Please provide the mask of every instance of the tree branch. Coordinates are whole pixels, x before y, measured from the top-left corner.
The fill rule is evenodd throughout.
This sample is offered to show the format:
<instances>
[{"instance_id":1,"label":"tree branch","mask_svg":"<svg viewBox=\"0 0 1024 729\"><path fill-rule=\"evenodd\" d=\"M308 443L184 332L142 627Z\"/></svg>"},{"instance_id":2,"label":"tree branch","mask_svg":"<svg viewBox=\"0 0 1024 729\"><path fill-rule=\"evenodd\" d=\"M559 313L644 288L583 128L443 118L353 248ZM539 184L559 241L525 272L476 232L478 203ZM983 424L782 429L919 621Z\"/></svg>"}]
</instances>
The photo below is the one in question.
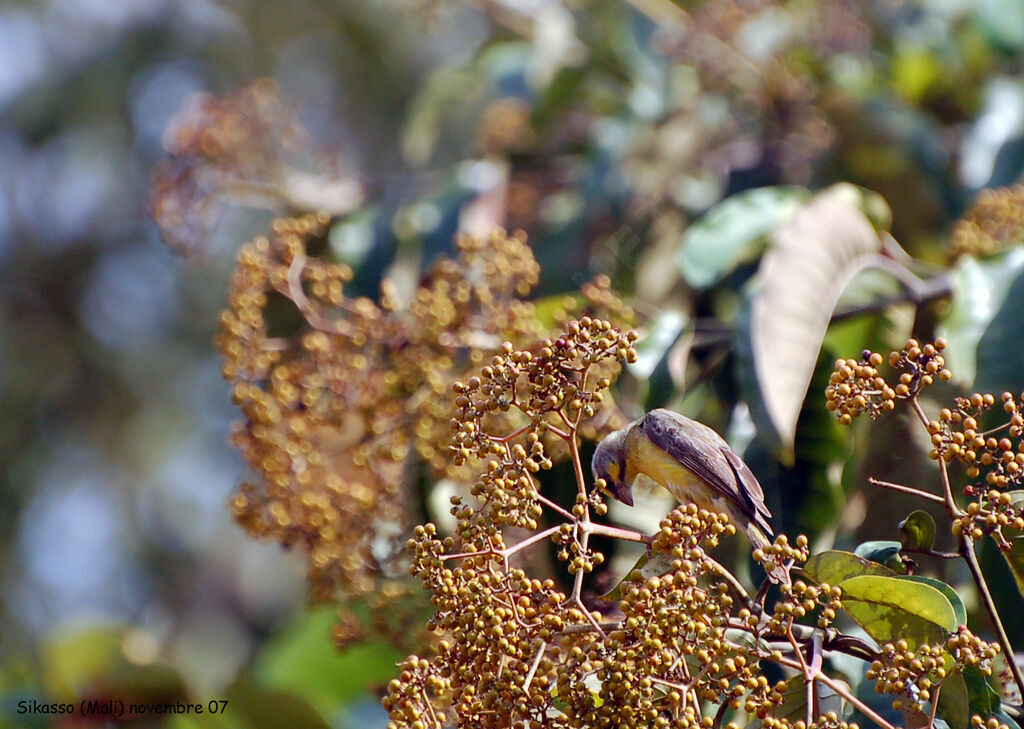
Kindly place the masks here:
<instances>
[{"instance_id":1,"label":"tree branch","mask_svg":"<svg viewBox=\"0 0 1024 729\"><path fill-rule=\"evenodd\" d=\"M1006 662L1014 678L1019 694L1024 697L1024 677L1019 666L1016 661L1014 651L1004 628L974 550L974 541L965 533L960 540L960 553L966 562L977 585L980 596L992 623L1005 656Z\"/></svg>"}]
</instances>

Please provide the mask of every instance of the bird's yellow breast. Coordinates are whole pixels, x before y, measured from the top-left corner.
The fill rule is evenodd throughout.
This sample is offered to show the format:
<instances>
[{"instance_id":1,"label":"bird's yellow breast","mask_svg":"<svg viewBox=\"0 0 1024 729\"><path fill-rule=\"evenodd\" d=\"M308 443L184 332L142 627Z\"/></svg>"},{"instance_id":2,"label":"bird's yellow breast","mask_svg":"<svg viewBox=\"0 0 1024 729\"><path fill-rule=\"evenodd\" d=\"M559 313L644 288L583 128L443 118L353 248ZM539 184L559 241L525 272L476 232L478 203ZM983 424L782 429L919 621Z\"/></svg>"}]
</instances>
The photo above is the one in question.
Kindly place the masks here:
<instances>
[{"instance_id":1,"label":"bird's yellow breast","mask_svg":"<svg viewBox=\"0 0 1024 729\"><path fill-rule=\"evenodd\" d=\"M698 508L721 511L720 499L715 499L713 490L694 473L665 451L657 447L641 432L627 440L627 465L626 480L631 483L638 476L645 476L668 490L682 504L694 503Z\"/></svg>"}]
</instances>

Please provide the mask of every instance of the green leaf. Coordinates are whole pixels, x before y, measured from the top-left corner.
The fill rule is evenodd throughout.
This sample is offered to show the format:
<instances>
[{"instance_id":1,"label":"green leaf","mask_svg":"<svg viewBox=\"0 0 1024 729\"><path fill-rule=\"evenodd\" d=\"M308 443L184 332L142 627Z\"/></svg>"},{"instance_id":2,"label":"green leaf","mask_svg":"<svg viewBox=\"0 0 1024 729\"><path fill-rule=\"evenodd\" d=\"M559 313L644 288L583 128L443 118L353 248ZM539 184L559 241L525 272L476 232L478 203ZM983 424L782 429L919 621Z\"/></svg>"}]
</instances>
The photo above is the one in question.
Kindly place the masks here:
<instances>
[{"instance_id":1,"label":"green leaf","mask_svg":"<svg viewBox=\"0 0 1024 729\"><path fill-rule=\"evenodd\" d=\"M830 550L812 556L804 565L803 571L817 583L827 583L831 585L839 585L850 578L867 575L887 576L896 577L895 572L877 563L849 552L837 550Z\"/></svg>"},{"instance_id":2,"label":"green leaf","mask_svg":"<svg viewBox=\"0 0 1024 729\"><path fill-rule=\"evenodd\" d=\"M757 430L757 437L743 452L744 458L757 475L767 495L769 509L777 515L776 527L781 530L802 532L813 538L821 531L836 523L846 505L847 500L842 481L842 466L849 461L854 446L848 432L826 408L824 397L809 397L804 399L798 421L794 451L788 453L783 451L766 412L762 406L749 346L743 345L748 338L739 334L737 340L738 365L741 387ZM813 373L810 387L813 392L823 392L834 369L835 353L823 346Z\"/></svg>"},{"instance_id":3,"label":"green leaf","mask_svg":"<svg viewBox=\"0 0 1024 729\"><path fill-rule=\"evenodd\" d=\"M300 697L284 692L266 690L243 680L234 684L226 694L227 705L224 712L242 716L248 726L263 729L291 729L295 727L303 727L309 729L331 729L321 713Z\"/></svg>"},{"instance_id":4,"label":"green leaf","mask_svg":"<svg viewBox=\"0 0 1024 729\"><path fill-rule=\"evenodd\" d=\"M880 564L888 565L893 557L897 557L903 545L899 542L885 540L862 542L855 550L856 555Z\"/></svg>"},{"instance_id":5,"label":"green leaf","mask_svg":"<svg viewBox=\"0 0 1024 729\"><path fill-rule=\"evenodd\" d=\"M999 708L991 714L1001 722L999 723L1005 724L1010 729L1021 729L1021 728L1017 721L1008 715L1003 709Z\"/></svg>"},{"instance_id":6,"label":"green leaf","mask_svg":"<svg viewBox=\"0 0 1024 729\"><path fill-rule=\"evenodd\" d=\"M980 670L974 666L969 666L964 669L963 674L969 698L970 712L987 718L994 712L993 699L998 702L998 696L989 684Z\"/></svg>"},{"instance_id":7,"label":"green leaf","mask_svg":"<svg viewBox=\"0 0 1024 729\"><path fill-rule=\"evenodd\" d=\"M626 366L641 385L638 395L647 410L663 406L683 384L689 348L693 338L693 326L686 314L672 310L666 310L657 315L647 331L637 343L638 357L636 362Z\"/></svg>"},{"instance_id":8,"label":"green leaf","mask_svg":"<svg viewBox=\"0 0 1024 729\"><path fill-rule=\"evenodd\" d=\"M406 656L399 654L391 645L380 643L359 643L339 650L331 639L331 629L337 617L334 610L327 608L303 613L297 621L263 648L255 660L254 675L260 685L304 698L326 713L372 686L385 684L398 673L396 665Z\"/></svg>"},{"instance_id":9,"label":"green leaf","mask_svg":"<svg viewBox=\"0 0 1024 729\"><path fill-rule=\"evenodd\" d=\"M832 313L843 289L859 272L879 263L882 242L871 221L856 202L865 196L850 185L836 185L820 193L775 232L772 246L761 262L757 276L745 292L752 300L749 331L758 387L784 453L793 452L797 422Z\"/></svg>"},{"instance_id":10,"label":"green leaf","mask_svg":"<svg viewBox=\"0 0 1024 729\"><path fill-rule=\"evenodd\" d=\"M731 628L727 628L724 634L727 641L733 645L748 649L756 649L771 652L771 644L762 638L756 638L753 634L746 630Z\"/></svg>"},{"instance_id":11,"label":"green leaf","mask_svg":"<svg viewBox=\"0 0 1024 729\"><path fill-rule=\"evenodd\" d=\"M682 237L677 262L682 275L689 284L696 288L707 288L716 283L737 266L745 262L755 260L764 250L767 236L792 216L810 195L803 187L759 187L731 196L714 207L698 220L687 228Z\"/></svg>"},{"instance_id":12,"label":"green leaf","mask_svg":"<svg viewBox=\"0 0 1024 729\"><path fill-rule=\"evenodd\" d=\"M949 341L943 356L958 382L972 383L979 378L980 354L979 344L997 315L1008 301L1010 309L1005 318L1014 319L1015 299L1007 296L1024 269L1024 248L1013 248L1000 255L980 261L968 256L959 260L952 274L951 284L953 293L947 315L938 328L938 333ZM1014 335L1008 340L1003 340L992 354L1003 358L1006 345L1020 338ZM993 362L986 358L985 368L998 367L998 362ZM987 379L992 379L990 372L986 372Z\"/></svg>"},{"instance_id":13,"label":"green leaf","mask_svg":"<svg viewBox=\"0 0 1024 729\"><path fill-rule=\"evenodd\" d=\"M937 589L945 595L954 609L954 613L957 626L963 625L967 625L967 613L966 608L958 592L951 586L937 579L924 576L912 575L903 575L900 579L907 580L929 585Z\"/></svg>"},{"instance_id":14,"label":"green leaf","mask_svg":"<svg viewBox=\"0 0 1024 729\"><path fill-rule=\"evenodd\" d=\"M969 693L964 677L958 672L947 673L938 697L938 713L952 729L967 729L971 716ZM952 665L952 660L947 656L948 664Z\"/></svg>"},{"instance_id":15,"label":"green leaf","mask_svg":"<svg viewBox=\"0 0 1024 729\"><path fill-rule=\"evenodd\" d=\"M936 526L934 519L928 512L921 510L915 510L897 525L901 532L901 543L905 549L926 550L933 549Z\"/></svg>"},{"instance_id":16,"label":"green leaf","mask_svg":"<svg viewBox=\"0 0 1024 729\"><path fill-rule=\"evenodd\" d=\"M1004 527L1002 531L1005 538L1009 541L1011 546L1008 551L1000 551L1014 576L1019 592L1024 596L1024 533L1010 527ZM1008 492L1011 497L1011 505L1018 510L1024 508L1024 490L1015 490Z\"/></svg>"},{"instance_id":17,"label":"green leaf","mask_svg":"<svg viewBox=\"0 0 1024 729\"><path fill-rule=\"evenodd\" d=\"M933 643L942 641L957 625L954 608L943 592L929 585L900 578L875 575L863 575L849 578L839 583L843 591L843 607L872 638L881 643L895 640L904 639L913 647L925 642Z\"/></svg>"}]
</instances>

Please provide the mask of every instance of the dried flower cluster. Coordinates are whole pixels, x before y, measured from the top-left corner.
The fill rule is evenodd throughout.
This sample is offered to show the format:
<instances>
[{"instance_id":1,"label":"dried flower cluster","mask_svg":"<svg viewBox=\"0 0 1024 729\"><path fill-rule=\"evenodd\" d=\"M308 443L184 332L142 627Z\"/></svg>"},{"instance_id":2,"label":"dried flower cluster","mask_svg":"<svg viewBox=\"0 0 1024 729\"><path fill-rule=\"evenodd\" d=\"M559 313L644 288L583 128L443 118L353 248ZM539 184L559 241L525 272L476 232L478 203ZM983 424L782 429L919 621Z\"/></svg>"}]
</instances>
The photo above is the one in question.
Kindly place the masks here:
<instances>
[{"instance_id":1,"label":"dried flower cluster","mask_svg":"<svg viewBox=\"0 0 1024 729\"><path fill-rule=\"evenodd\" d=\"M968 668L977 668L983 676L991 676L993 669L992 662L1001 650L999 644L987 642L975 635L965 626L961 626L950 635L944 644L932 645L924 643L915 647L904 640L883 644L878 660L873 661L865 677L875 682L875 692L895 695L892 704L896 710L905 709L921 713L926 703L936 701L946 680L955 673L961 673Z\"/></svg>"},{"instance_id":2,"label":"dried flower cluster","mask_svg":"<svg viewBox=\"0 0 1024 729\"><path fill-rule=\"evenodd\" d=\"M920 345L915 339L909 339L903 349L891 352L888 360L890 367L901 370L898 383L891 385L877 371L886 359L879 353L864 350L859 360L849 359L837 361L825 392L827 409L837 413L840 424L849 425L854 418L866 411L873 419L894 410L896 401L914 399L923 388L932 384L937 379L947 381L952 377L941 354L946 345L945 339L940 338L933 344Z\"/></svg>"},{"instance_id":3,"label":"dried flower cluster","mask_svg":"<svg viewBox=\"0 0 1024 729\"><path fill-rule=\"evenodd\" d=\"M531 304L522 299L537 282L539 269L523 236L496 231L487 238L460 237L457 259L439 261L406 305L389 282L384 283L379 302L345 295L352 270L312 252L325 237L330 221L325 215L275 220L271 235L260 237L241 248L217 345L224 357L223 374L234 383L234 398L245 418L233 440L259 477L243 485L234 500L235 515L251 534L307 550L313 599L327 601L339 595L380 597L405 593L394 584L382 588L381 579L393 581L407 569L403 545L421 499L411 490L409 464L417 461L426 464L434 478L459 475L448 455L451 382L469 367L476 368L503 339L536 341L544 331ZM480 387L491 387L488 372L500 380L528 352L504 359L499 354L480 378L461 388L476 403ZM628 316L604 277L584 287L583 307L611 307ZM462 408L468 422L504 418L500 405L480 402L480 411ZM607 328L579 347L604 347ZM610 345L614 354L625 344L616 333ZM543 463L566 456L566 451L551 454ZM502 472L526 466L521 458ZM586 394L588 409L600 401Z\"/></svg>"},{"instance_id":4,"label":"dried flower cluster","mask_svg":"<svg viewBox=\"0 0 1024 729\"><path fill-rule=\"evenodd\" d=\"M1024 185L1018 184L1012 186L982 190L973 205L955 225L951 234L950 258L954 259L966 255L978 257L992 255L1024 241Z\"/></svg>"},{"instance_id":5,"label":"dried flower cluster","mask_svg":"<svg viewBox=\"0 0 1024 729\"><path fill-rule=\"evenodd\" d=\"M209 94L194 94L170 123L163 141L168 157L154 167L151 179L150 210L168 243L180 254L202 257L210 252L212 233L231 205L279 212L324 210L337 214L349 212L363 200L363 186L339 167L338 156L316 146L300 122L297 105L284 96L274 80L262 78L220 98Z\"/></svg>"},{"instance_id":6,"label":"dried flower cluster","mask_svg":"<svg viewBox=\"0 0 1024 729\"><path fill-rule=\"evenodd\" d=\"M222 98L206 95L194 97L190 106L178 114L168 129L164 145L170 157L155 168L152 179L151 208L153 216L169 243L181 253L193 253L200 247L206 234L223 214L221 195L274 197L287 161L306 148L308 139L292 106L283 100L275 82L262 79Z\"/></svg>"}]
</instances>

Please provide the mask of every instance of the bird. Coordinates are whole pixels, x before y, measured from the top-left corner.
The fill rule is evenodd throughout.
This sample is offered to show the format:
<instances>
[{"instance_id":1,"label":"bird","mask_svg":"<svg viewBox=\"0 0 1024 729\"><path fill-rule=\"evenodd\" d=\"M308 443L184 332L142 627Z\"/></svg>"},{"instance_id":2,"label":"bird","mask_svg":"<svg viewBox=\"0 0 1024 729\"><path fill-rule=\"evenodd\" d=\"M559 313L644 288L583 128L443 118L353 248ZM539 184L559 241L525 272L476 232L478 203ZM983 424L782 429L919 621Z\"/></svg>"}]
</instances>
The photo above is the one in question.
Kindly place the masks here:
<instances>
[{"instance_id":1,"label":"bird","mask_svg":"<svg viewBox=\"0 0 1024 729\"><path fill-rule=\"evenodd\" d=\"M668 409L655 409L627 426L608 435L598 445L591 463L594 479L603 479L607 493L629 506L633 505L632 486L638 477L643 476L663 487L682 504L694 504L700 509L727 514L731 522L744 531L755 549L769 547L773 530L769 521L771 513L764 503L764 491L750 469L715 430L699 422ZM769 567L769 578L774 582L790 583L788 572L780 566Z\"/></svg>"}]
</instances>

